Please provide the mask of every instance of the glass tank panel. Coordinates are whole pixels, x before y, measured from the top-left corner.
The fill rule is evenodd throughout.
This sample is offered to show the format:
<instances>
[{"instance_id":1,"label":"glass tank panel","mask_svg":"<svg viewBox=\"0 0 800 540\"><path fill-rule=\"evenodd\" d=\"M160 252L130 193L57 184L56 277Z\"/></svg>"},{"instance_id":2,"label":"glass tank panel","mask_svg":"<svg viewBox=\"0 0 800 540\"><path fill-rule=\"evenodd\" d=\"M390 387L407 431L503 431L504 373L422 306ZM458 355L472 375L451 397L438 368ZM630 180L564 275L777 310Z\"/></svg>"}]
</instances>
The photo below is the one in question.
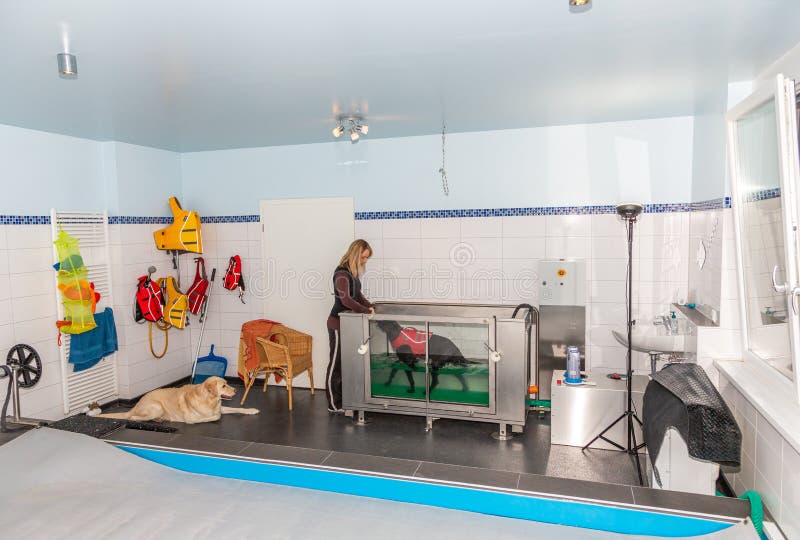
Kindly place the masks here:
<instances>
[{"instance_id":1,"label":"glass tank panel","mask_svg":"<svg viewBox=\"0 0 800 540\"><path fill-rule=\"evenodd\" d=\"M489 406L490 401L489 342L489 326L485 324L463 323L429 323L429 352L429 396L431 402L442 402L468 405Z\"/></svg>"}]
</instances>

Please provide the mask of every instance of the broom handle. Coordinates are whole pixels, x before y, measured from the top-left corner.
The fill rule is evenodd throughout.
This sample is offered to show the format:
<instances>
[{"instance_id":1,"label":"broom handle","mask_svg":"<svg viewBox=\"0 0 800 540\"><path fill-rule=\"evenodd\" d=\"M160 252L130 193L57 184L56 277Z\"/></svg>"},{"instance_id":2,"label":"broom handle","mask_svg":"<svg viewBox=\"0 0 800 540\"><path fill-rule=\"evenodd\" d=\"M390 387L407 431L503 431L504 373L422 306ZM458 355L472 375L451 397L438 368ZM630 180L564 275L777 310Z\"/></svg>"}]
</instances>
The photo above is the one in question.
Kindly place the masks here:
<instances>
[{"instance_id":1,"label":"broom handle","mask_svg":"<svg viewBox=\"0 0 800 540\"><path fill-rule=\"evenodd\" d=\"M213 267L205 302L202 307L201 317L202 321L200 334L195 357L193 363L190 381L193 385L196 371L196 368L200 353L203 339L208 307L210 300L216 273L216 268Z\"/></svg>"}]
</instances>

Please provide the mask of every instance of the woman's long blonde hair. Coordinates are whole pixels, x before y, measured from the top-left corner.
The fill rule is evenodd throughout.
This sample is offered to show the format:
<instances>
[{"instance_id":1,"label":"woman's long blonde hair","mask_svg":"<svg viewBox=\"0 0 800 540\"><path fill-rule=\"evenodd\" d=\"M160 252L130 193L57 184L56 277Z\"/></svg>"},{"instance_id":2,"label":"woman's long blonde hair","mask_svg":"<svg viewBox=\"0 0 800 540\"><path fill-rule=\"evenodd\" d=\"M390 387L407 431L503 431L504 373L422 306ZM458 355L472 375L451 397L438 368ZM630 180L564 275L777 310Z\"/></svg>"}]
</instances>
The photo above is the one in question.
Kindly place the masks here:
<instances>
[{"instance_id":1,"label":"woman's long blonde hair","mask_svg":"<svg viewBox=\"0 0 800 540\"><path fill-rule=\"evenodd\" d=\"M338 264L346 268L356 277L360 276L364 272L364 267L360 265L360 259L364 251L369 250L371 255L373 251L367 240L357 239L351 243L348 249Z\"/></svg>"}]
</instances>

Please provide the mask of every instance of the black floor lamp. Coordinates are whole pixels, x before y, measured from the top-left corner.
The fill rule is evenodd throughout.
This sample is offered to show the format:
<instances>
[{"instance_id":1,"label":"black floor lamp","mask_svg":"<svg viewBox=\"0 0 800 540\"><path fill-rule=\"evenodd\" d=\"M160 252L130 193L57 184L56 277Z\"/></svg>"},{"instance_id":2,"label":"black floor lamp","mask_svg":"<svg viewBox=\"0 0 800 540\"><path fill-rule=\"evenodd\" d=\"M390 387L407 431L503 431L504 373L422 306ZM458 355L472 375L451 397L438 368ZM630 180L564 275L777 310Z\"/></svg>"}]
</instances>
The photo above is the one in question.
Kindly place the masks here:
<instances>
[{"instance_id":1,"label":"black floor lamp","mask_svg":"<svg viewBox=\"0 0 800 540\"><path fill-rule=\"evenodd\" d=\"M633 376L632 363L632 261L633 227L637 220L638 215L643 211L643 205L635 203L626 203L617 205L616 212L626 224L628 256L626 293L627 321L626 400L626 408L624 412L582 448L585 450L597 440L601 439L618 449L626 452L632 456L635 463L640 485L644 485L641 463L638 452L645 444L637 444L634 428L636 422L641 426L642 422L636 414L633 407L632 388L632 380ZM627 445L624 446L606 437L606 433L620 422L624 422L627 429Z\"/></svg>"}]
</instances>

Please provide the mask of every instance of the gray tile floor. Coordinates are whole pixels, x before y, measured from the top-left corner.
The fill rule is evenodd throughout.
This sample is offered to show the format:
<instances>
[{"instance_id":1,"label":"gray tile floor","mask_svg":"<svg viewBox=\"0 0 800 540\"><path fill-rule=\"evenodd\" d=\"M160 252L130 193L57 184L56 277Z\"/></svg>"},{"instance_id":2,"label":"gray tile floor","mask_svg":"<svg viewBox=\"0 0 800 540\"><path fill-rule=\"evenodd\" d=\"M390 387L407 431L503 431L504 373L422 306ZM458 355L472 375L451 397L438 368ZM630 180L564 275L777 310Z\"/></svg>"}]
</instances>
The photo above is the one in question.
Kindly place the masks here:
<instances>
[{"instance_id":1,"label":"gray tile floor","mask_svg":"<svg viewBox=\"0 0 800 540\"><path fill-rule=\"evenodd\" d=\"M413 460L483 468L496 470L619 484L638 485L635 469L629 456L621 452L593 449L582 452L580 448L550 445L550 430L549 417L540 418L536 413L530 413L524 434L516 434L511 441L499 442L489 436L498 427L493 424L451 420L436 420L433 432L424 432L425 420L421 417L387 414L367 414L368 425L356 426L350 418L328 413L324 392L318 391L313 396L306 389L294 389L294 411L288 412L286 390L271 386L265 395L257 387L250 393L244 406L258 408L263 412L256 416L241 416L225 415L220 421L196 425L172 424L185 436L197 435L222 439ZM225 405L239 406L237 399Z\"/></svg>"},{"instance_id":2,"label":"gray tile floor","mask_svg":"<svg viewBox=\"0 0 800 540\"><path fill-rule=\"evenodd\" d=\"M0 432L0 446L14 439L18 436L32 428L24 427L24 428L17 430L12 431L5 433Z\"/></svg>"}]
</instances>

